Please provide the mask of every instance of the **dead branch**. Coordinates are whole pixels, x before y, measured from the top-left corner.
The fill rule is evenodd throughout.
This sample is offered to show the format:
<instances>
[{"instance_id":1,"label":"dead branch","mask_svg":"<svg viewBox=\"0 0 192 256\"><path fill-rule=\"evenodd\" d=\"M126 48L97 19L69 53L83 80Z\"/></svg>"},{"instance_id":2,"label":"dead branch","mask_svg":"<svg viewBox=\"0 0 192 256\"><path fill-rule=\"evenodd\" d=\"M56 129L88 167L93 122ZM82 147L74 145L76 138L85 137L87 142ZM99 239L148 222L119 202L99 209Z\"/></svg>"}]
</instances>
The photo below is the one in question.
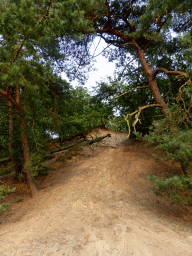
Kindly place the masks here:
<instances>
[{"instance_id":1,"label":"dead branch","mask_svg":"<svg viewBox=\"0 0 192 256\"><path fill-rule=\"evenodd\" d=\"M115 99L124 95L127 93L137 89L148 88L150 87L148 86L139 86L137 87L132 89L124 93L119 95L119 96L114 97L113 99ZM111 98L110 100L112 100Z\"/></svg>"},{"instance_id":2,"label":"dead branch","mask_svg":"<svg viewBox=\"0 0 192 256\"><path fill-rule=\"evenodd\" d=\"M107 137L111 137L111 134L107 134L107 135L99 137L87 142L86 145L90 145L96 142L98 142L102 140Z\"/></svg>"},{"instance_id":3,"label":"dead branch","mask_svg":"<svg viewBox=\"0 0 192 256\"><path fill-rule=\"evenodd\" d=\"M162 105L159 104L150 104L152 105L148 105L141 107L137 110L130 114L127 114L127 115L124 119L127 123L129 130L127 138L129 138L130 134L130 127L128 118L133 115L135 115L135 120L132 125L133 126L135 131L136 131L135 127L138 121L140 122L139 116L142 110L143 110L150 107L158 107Z\"/></svg>"},{"instance_id":4,"label":"dead branch","mask_svg":"<svg viewBox=\"0 0 192 256\"><path fill-rule=\"evenodd\" d=\"M168 75L171 74L179 75L184 77L187 78L187 83L191 82L191 80L189 76L185 73L180 71L168 71L167 69L163 68L158 68L157 70L153 72L154 79L158 73L162 71L163 72ZM183 86L181 86L179 91L181 90Z\"/></svg>"},{"instance_id":5,"label":"dead branch","mask_svg":"<svg viewBox=\"0 0 192 256\"><path fill-rule=\"evenodd\" d=\"M62 147L59 148L61 149L58 149L51 151L48 153L47 154L45 157L46 158L53 154L57 152L63 151L75 146L79 143L83 142L85 140L83 139L80 140L70 145Z\"/></svg>"},{"instance_id":6,"label":"dead branch","mask_svg":"<svg viewBox=\"0 0 192 256\"><path fill-rule=\"evenodd\" d=\"M182 95L182 88L188 84L189 83L191 83L191 79L190 78L186 73L179 71L168 71L167 69L163 68L159 68L153 73L154 79L158 73L162 71L163 72L168 75L170 74L174 74L177 75L175 78L179 79L179 76L182 76L186 78L187 80L179 89L179 95L176 97L177 103L180 99L183 103L186 114L183 119L183 121L188 117L186 116L191 116L190 114L190 110L192 106L192 94L191 96L191 100L190 100L191 102L188 109L186 107L185 102L181 95Z\"/></svg>"},{"instance_id":7,"label":"dead branch","mask_svg":"<svg viewBox=\"0 0 192 256\"><path fill-rule=\"evenodd\" d=\"M51 151L48 153L47 154L45 157L45 159L49 158L51 154L52 156L55 153L62 151L64 151L75 146L80 143L86 140L84 139L80 139L80 140L70 145L62 147L59 149L52 151ZM92 144L100 141L107 137L111 137L111 134L107 134L107 135L96 138L87 142L85 145L90 145Z\"/></svg>"},{"instance_id":8,"label":"dead branch","mask_svg":"<svg viewBox=\"0 0 192 256\"><path fill-rule=\"evenodd\" d=\"M12 96L9 95L11 94L8 94L4 91L0 89L0 94L13 104L18 111L19 113L18 114L22 116L22 112L20 106L12 97Z\"/></svg>"}]
</instances>

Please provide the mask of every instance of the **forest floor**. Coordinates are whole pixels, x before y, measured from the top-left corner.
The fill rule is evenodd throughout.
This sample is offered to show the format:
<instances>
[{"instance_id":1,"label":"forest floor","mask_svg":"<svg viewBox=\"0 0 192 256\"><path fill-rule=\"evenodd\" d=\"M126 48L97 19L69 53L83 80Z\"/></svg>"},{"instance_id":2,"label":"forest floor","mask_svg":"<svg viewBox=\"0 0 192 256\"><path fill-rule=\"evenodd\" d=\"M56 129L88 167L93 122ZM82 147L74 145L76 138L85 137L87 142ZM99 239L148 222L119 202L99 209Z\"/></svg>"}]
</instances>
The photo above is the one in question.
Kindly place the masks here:
<instances>
[{"instance_id":1,"label":"forest floor","mask_svg":"<svg viewBox=\"0 0 192 256\"><path fill-rule=\"evenodd\" d=\"M0 256L37 256L44 255L61 256L65 255L76 256L116 255L127 256L131 255L140 256L192 256L192 207L171 205L170 201L158 198L150 189L151 183L145 178L149 175L163 176L168 172L179 172L178 165L173 166L162 161L155 161L152 156L153 149L140 142L134 142L125 139L126 133L116 133L112 131L99 129L96 133L100 136L110 133L111 137L105 139L101 142L82 147L80 153L69 160L62 162L62 155L59 162L52 159L46 162L50 166L49 175L36 181L39 191L35 197L31 198L29 189L26 184L17 183L13 178L6 181L5 185L16 187L16 192L6 195L6 200L12 202L9 210L0 217Z\"/></svg>"}]
</instances>

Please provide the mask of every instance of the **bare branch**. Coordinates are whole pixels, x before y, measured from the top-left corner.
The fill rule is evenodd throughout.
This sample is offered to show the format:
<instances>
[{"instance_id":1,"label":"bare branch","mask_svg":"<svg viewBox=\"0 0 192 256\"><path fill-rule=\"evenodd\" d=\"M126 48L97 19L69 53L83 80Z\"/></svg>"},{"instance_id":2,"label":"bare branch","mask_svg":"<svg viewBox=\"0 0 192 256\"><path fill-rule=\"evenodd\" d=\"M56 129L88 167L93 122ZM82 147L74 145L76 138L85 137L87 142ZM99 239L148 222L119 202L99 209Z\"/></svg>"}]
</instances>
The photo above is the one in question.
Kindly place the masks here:
<instances>
[{"instance_id":1,"label":"bare branch","mask_svg":"<svg viewBox=\"0 0 192 256\"><path fill-rule=\"evenodd\" d=\"M154 78L160 71L161 73L161 71L168 75L170 74L174 74L177 75L176 78L179 79L178 77L181 76L185 77L187 80L179 89L179 95L176 97L177 103L180 99L183 103L183 105L186 113L185 116L184 116L182 121L183 121L189 116L191 116L190 111L190 110L192 106L192 96L191 94L190 104L187 110L185 103L185 102L181 95L182 95L182 88L188 84L189 83L191 83L191 79L190 78L186 73L179 71L169 71L166 69L162 68L158 68L153 74Z\"/></svg>"},{"instance_id":2,"label":"bare branch","mask_svg":"<svg viewBox=\"0 0 192 256\"><path fill-rule=\"evenodd\" d=\"M162 105L158 104L150 104L152 105L147 105L139 108L139 110L137 110L130 114L127 114L127 117L131 116L138 113L140 111L150 107L158 107Z\"/></svg>"},{"instance_id":3,"label":"bare branch","mask_svg":"<svg viewBox=\"0 0 192 256\"><path fill-rule=\"evenodd\" d=\"M178 96L179 98L182 93L181 89L186 85L186 84L191 83L191 79L190 78L186 73L179 71L168 71L167 69L163 68L159 68L153 73L154 79L158 73L162 71L163 72L168 75L171 74L173 74L178 75L176 77L178 80L178 76L181 76L185 77L187 80L179 89L179 96ZM191 97L191 103L192 101L192 95Z\"/></svg>"},{"instance_id":4,"label":"bare branch","mask_svg":"<svg viewBox=\"0 0 192 256\"><path fill-rule=\"evenodd\" d=\"M10 115L11 114L8 114L4 116L5 117L0 118L0 121Z\"/></svg>"},{"instance_id":5,"label":"bare branch","mask_svg":"<svg viewBox=\"0 0 192 256\"><path fill-rule=\"evenodd\" d=\"M127 138L129 138L130 134L130 127L128 118L133 115L135 115L135 120L132 125L133 126L135 131L136 131L135 127L138 121L140 122L139 116L142 110L143 110L150 107L161 107L161 105L159 104L150 104L152 105L148 105L141 107L137 110L130 114L127 114L127 115L124 119L127 123L129 130L129 132Z\"/></svg>"},{"instance_id":6,"label":"bare branch","mask_svg":"<svg viewBox=\"0 0 192 256\"><path fill-rule=\"evenodd\" d=\"M155 78L158 73L162 71L163 72L168 75L171 74L180 75L186 78L187 78L187 82L184 84L191 82L191 80L189 76L185 73L180 71L168 71L167 69L163 68L158 68L157 70L153 72L153 77ZM181 91L181 89L184 85L180 88L180 93Z\"/></svg>"},{"instance_id":7,"label":"bare branch","mask_svg":"<svg viewBox=\"0 0 192 256\"><path fill-rule=\"evenodd\" d=\"M16 85L16 100L17 104L20 104L20 90L19 85Z\"/></svg>"},{"instance_id":8,"label":"bare branch","mask_svg":"<svg viewBox=\"0 0 192 256\"><path fill-rule=\"evenodd\" d=\"M117 96L112 99L109 100L112 100L118 98L126 94L127 93L137 89L148 88L150 87L148 86L139 86L137 87L132 89L124 93L119 95L120 96Z\"/></svg>"}]
</instances>

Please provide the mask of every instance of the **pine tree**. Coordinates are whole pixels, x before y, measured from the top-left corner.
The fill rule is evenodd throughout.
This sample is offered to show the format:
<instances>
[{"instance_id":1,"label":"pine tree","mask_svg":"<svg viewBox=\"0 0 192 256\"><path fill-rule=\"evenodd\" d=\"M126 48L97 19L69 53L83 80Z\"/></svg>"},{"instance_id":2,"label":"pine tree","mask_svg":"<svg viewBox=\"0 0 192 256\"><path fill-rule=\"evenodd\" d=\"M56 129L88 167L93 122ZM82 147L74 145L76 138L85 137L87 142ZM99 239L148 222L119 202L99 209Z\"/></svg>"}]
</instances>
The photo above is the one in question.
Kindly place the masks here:
<instances>
[{"instance_id":1,"label":"pine tree","mask_svg":"<svg viewBox=\"0 0 192 256\"><path fill-rule=\"evenodd\" d=\"M158 73L162 72L167 75L171 75L172 74L184 76L189 83L189 76L177 70L169 71L166 68L157 66L153 68L153 60L156 56L155 48L160 48L166 40L167 33L170 33L170 29L179 28L185 17L188 21L188 25L185 25L185 29L189 28L191 21L191 12L189 11L191 7L190 1L157 1L159 0L151 1L137 1L133 0L127 1L122 0L120 1L111 1L105 0L101 9L90 12L89 10L85 13L85 17L93 21L94 23L94 31L90 30L81 31L85 34L91 34L96 33L96 35L101 37L108 45L112 45L117 48L110 49L106 53L111 61L118 59L120 66L125 66L126 58L129 58L128 53L132 55L134 59L138 59L141 64L147 78L149 86L154 98L155 102L165 118L169 113L168 108L161 94L156 77ZM161 54L158 50L159 58Z\"/></svg>"},{"instance_id":2,"label":"pine tree","mask_svg":"<svg viewBox=\"0 0 192 256\"><path fill-rule=\"evenodd\" d=\"M53 79L53 73L50 67L49 61L42 59L41 50L39 46L45 40L49 40L50 36L56 32L59 34L73 34L81 29L85 29L90 22L84 19L83 10L78 7L78 3L72 0L64 1L60 1L44 0L40 1L22 0L13 1L9 0L5 1L1 0L0 5L1 16L0 17L0 56L1 60L0 65L1 74L0 81L1 88L0 93L13 107L16 111L19 121L20 137L22 144L22 148L26 174L27 178L32 194L35 195L37 191L30 170L32 164L30 156L30 150L28 130L29 122L29 117L31 96L37 98L36 103L38 106L38 98L41 98L46 91L46 82ZM14 89L15 95L10 94ZM79 2L83 4L84 0Z\"/></svg>"}]
</instances>

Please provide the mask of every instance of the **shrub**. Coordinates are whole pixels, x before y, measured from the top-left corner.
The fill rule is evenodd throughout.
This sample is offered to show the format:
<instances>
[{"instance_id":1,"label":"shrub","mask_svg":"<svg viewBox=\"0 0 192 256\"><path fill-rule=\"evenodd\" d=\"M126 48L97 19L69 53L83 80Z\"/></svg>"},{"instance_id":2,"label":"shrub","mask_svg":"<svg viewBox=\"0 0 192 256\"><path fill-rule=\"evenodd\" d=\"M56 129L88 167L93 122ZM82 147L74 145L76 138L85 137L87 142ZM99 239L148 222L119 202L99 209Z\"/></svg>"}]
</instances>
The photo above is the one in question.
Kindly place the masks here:
<instances>
[{"instance_id":1,"label":"shrub","mask_svg":"<svg viewBox=\"0 0 192 256\"><path fill-rule=\"evenodd\" d=\"M156 195L161 197L166 195L170 198L172 199L172 203L182 205L186 204L192 206L192 175L188 176L184 175L180 176L176 176L165 178L159 178L155 176L147 177L148 180L154 184L154 188L153 186L152 189L155 193Z\"/></svg>"},{"instance_id":2,"label":"shrub","mask_svg":"<svg viewBox=\"0 0 192 256\"><path fill-rule=\"evenodd\" d=\"M5 185L1 185L0 188L0 202L4 199L6 194L10 193L15 191L16 188L12 188L12 189L8 187L7 188L5 187L3 186ZM4 204L6 203L2 203L1 205L0 203L0 215L2 215L2 214L10 204L8 203Z\"/></svg>"},{"instance_id":3,"label":"shrub","mask_svg":"<svg viewBox=\"0 0 192 256\"><path fill-rule=\"evenodd\" d=\"M182 168L184 174L190 173L192 166L192 129L186 128L181 125L180 121L182 117L178 115L179 110L177 107L173 107L171 111L170 110L171 115L155 123L153 127L150 127L151 131L150 130L149 135L145 135L143 139L145 141L150 145L156 145L156 149L161 150L163 153L159 155L165 159L163 160L171 160L174 162L179 162Z\"/></svg>"}]
</instances>

